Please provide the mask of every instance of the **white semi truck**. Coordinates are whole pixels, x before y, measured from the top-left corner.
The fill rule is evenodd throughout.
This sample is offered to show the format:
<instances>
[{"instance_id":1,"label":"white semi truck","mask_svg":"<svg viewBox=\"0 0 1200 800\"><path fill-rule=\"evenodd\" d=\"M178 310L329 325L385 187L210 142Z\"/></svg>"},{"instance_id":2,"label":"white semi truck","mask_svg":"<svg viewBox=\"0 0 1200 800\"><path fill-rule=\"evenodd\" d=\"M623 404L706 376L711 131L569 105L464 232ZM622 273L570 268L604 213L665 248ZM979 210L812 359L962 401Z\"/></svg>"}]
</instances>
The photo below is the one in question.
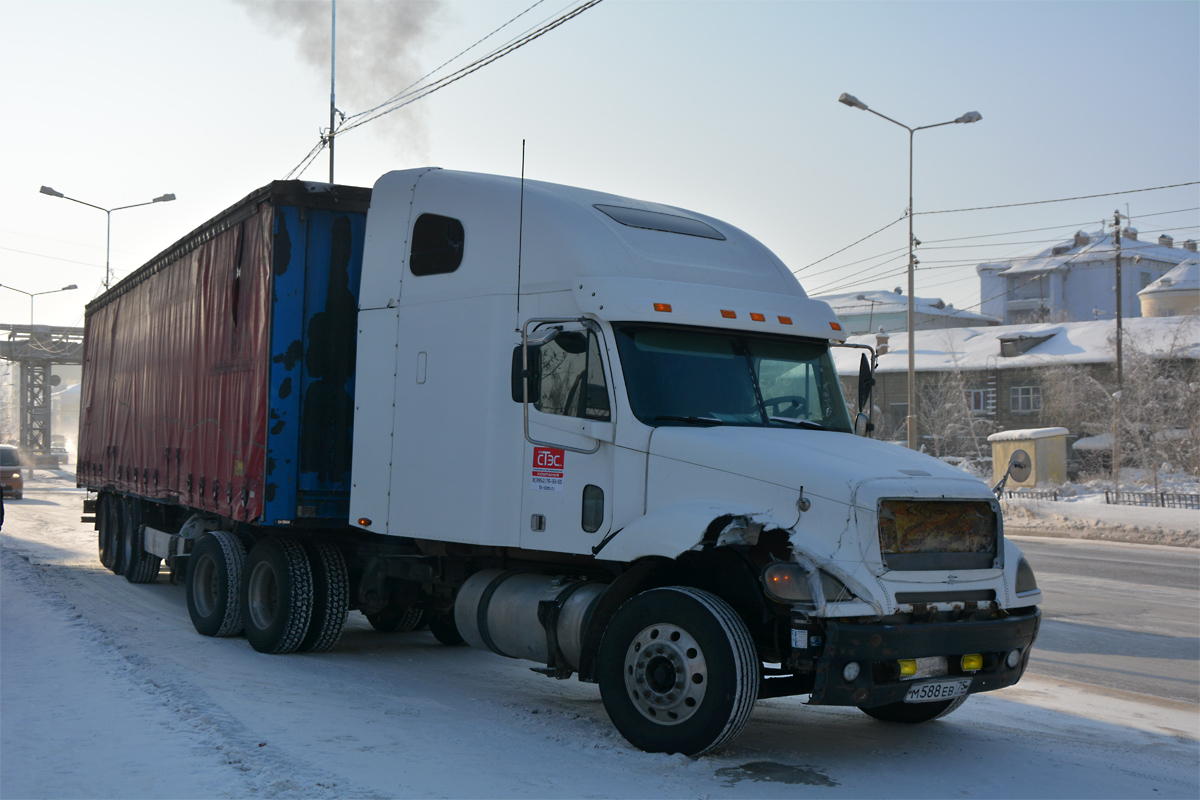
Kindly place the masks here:
<instances>
[{"instance_id":1,"label":"white semi truck","mask_svg":"<svg viewBox=\"0 0 1200 800\"><path fill-rule=\"evenodd\" d=\"M437 639L532 661L549 677L596 683L613 724L632 744L649 751L702 754L736 737L759 698L806 694L812 704L856 706L879 720L913 724L946 715L972 694L1017 683L1039 628L1041 596L1028 563L1004 534L1000 508L987 485L933 458L861 435L868 427L843 398L829 351L846 337L828 305L809 299L789 269L758 241L731 225L690 211L567 186L430 168L390 172L371 189L293 182L270 184L208 222L88 306L78 481L91 490L102 562L134 583L156 580L162 559L185 588L192 620L202 635L244 636L263 653L317 652L334 647L350 610L359 610L381 632L428 625ZM856 408L869 407L869 369Z\"/></svg>"}]
</instances>

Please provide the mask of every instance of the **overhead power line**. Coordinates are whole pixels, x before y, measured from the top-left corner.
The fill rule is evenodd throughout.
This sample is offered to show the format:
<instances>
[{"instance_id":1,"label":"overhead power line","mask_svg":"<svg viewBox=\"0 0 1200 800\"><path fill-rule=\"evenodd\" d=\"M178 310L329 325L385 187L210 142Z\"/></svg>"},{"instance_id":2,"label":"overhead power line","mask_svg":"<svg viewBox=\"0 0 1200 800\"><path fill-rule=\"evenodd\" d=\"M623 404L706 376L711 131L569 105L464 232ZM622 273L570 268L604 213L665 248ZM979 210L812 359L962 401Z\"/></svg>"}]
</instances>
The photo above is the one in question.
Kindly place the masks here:
<instances>
[{"instance_id":1,"label":"overhead power line","mask_svg":"<svg viewBox=\"0 0 1200 800\"><path fill-rule=\"evenodd\" d=\"M793 271L796 274L837 255L863 242L884 231L905 219L908 215L904 215L899 218L891 222L879 229L844 247L824 257L805 266Z\"/></svg>"},{"instance_id":2,"label":"overhead power line","mask_svg":"<svg viewBox=\"0 0 1200 800\"><path fill-rule=\"evenodd\" d=\"M1055 203L1122 195L1190 186L1200 184L1200 180L1182 183L1123 191L1064 198L978 207L931 211L915 212L914 216L964 212L968 211L989 210Z\"/></svg>"}]
</instances>

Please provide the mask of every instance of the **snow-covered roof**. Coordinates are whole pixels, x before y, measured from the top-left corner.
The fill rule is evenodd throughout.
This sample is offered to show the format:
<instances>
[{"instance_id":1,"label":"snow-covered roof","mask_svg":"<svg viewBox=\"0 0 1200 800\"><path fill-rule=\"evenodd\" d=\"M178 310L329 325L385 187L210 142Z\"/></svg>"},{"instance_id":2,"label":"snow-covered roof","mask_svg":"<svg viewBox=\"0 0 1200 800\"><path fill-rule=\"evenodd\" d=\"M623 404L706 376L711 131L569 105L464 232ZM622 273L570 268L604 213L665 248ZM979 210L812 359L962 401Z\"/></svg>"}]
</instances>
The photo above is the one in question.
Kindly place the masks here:
<instances>
[{"instance_id":1,"label":"snow-covered roof","mask_svg":"<svg viewBox=\"0 0 1200 800\"><path fill-rule=\"evenodd\" d=\"M1109 362L1114 359L1115 322L1109 320L1083 322L955 328L915 332L915 369L920 372L1025 368L1055 364L1081 364ZM1195 317L1126 318L1123 324L1125 353L1136 349L1162 354L1172 353L1179 358L1200 359L1200 325ZM907 336L891 336L889 352L879 357L878 372L905 372L907 368ZM834 356L839 374L857 375L859 351L835 347ZM1002 358L1000 340L1020 338L1046 338L1019 355ZM849 337L848 343L875 345L875 336L868 334Z\"/></svg>"},{"instance_id":2,"label":"snow-covered roof","mask_svg":"<svg viewBox=\"0 0 1200 800\"><path fill-rule=\"evenodd\" d=\"M1114 258L1115 248L1111 235L1101 231L1091 232L1079 231L1074 238L1051 246L1032 254L976 265L977 272L992 271L1003 274L1044 273L1091 261L1106 261ZM1140 257L1168 263L1179 263L1194 257L1192 251L1151 242L1123 237L1121 243L1122 258Z\"/></svg>"},{"instance_id":3,"label":"snow-covered roof","mask_svg":"<svg viewBox=\"0 0 1200 800\"><path fill-rule=\"evenodd\" d=\"M828 303L839 317L847 316L907 312L908 304L908 296L893 291L881 290L860 291L813 296L811 298ZM914 297L914 311L919 314L930 316L941 316L975 320L985 324L992 324L1000 322L998 318L954 308L953 304L947 304L940 298Z\"/></svg>"},{"instance_id":4,"label":"snow-covered roof","mask_svg":"<svg viewBox=\"0 0 1200 800\"><path fill-rule=\"evenodd\" d=\"M1108 433L1104 433L1099 435L1090 437L1086 437L1076 440L1072 446L1075 451L1087 451L1091 452L1100 451L1111 451L1113 444L1112 434Z\"/></svg>"},{"instance_id":5,"label":"snow-covered roof","mask_svg":"<svg viewBox=\"0 0 1200 800\"><path fill-rule=\"evenodd\" d=\"M1155 281L1139 292L1139 296L1163 293L1170 293L1187 291L1200 292L1200 261L1196 258L1190 258Z\"/></svg>"},{"instance_id":6,"label":"snow-covered roof","mask_svg":"<svg viewBox=\"0 0 1200 800\"><path fill-rule=\"evenodd\" d=\"M1068 435L1069 431L1064 427L1049 427L1045 428L1022 429L1003 431L991 434L986 438L990 442L1031 440Z\"/></svg>"}]
</instances>

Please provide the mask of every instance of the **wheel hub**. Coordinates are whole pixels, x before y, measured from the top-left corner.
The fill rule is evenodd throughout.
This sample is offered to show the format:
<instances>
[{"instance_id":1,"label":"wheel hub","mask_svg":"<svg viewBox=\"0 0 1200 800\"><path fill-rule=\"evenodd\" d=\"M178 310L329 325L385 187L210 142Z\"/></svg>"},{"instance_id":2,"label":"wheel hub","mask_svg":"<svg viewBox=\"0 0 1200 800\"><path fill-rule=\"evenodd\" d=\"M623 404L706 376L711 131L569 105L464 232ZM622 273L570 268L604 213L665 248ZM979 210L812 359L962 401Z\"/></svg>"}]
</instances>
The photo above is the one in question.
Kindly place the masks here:
<instances>
[{"instance_id":1,"label":"wheel hub","mask_svg":"<svg viewBox=\"0 0 1200 800\"><path fill-rule=\"evenodd\" d=\"M276 617L278 601L278 586L274 569L263 560L255 565L247 584L248 590L247 595L249 616L258 630L264 630L271 626Z\"/></svg>"},{"instance_id":2,"label":"wheel hub","mask_svg":"<svg viewBox=\"0 0 1200 800\"><path fill-rule=\"evenodd\" d=\"M659 724L668 725L678 724L690 718L702 704L708 681L707 666L703 653L695 639L684 630L674 625L662 624L647 627L632 640L627 650L624 666L626 688L635 707L647 718Z\"/></svg>"}]
</instances>

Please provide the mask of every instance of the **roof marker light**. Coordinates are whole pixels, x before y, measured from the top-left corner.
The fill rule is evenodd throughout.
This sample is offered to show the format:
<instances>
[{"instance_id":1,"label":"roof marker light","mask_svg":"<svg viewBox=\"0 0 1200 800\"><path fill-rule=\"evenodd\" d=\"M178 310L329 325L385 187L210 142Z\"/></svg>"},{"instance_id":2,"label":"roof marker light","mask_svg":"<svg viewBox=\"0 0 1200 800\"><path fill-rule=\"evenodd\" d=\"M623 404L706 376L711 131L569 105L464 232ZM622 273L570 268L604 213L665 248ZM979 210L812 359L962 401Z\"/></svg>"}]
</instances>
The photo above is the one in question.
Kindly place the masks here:
<instances>
[{"instance_id":1,"label":"roof marker light","mask_svg":"<svg viewBox=\"0 0 1200 800\"><path fill-rule=\"evenodd\" d=\"M829 322L830 326L832 330L838 331L842 331L842 326L837 322Z\"/></svg>"},{"instance_id":2,"label":"roof marker light","mask_svg":"<svg viewBox=\"0 0 1200 800\"><path fill-rule=\"evenodd\" d=\"M736 319L737 317L736 312L729 310L721 310L721 317L729 319Z\"/></svg>"},{"instance_id":3,"label":"roof marker light","mask_svg":"<svg viewBox=\"0 0 1200 800\"><path fill-rule=\"evenodd\" d=\"M792 325L792 319L787 316L779 316L778 319L781 324L788 325Z\"/></svg>"},{"instance_id":4,"label":"roof marker light","mask_svg":"<svg viewBox=\"0 0 1200 800\"><path fill-rule=\"evenodd\" d=\"M665 303L654 303L653 306L654 310L660 312L672 312L672 305Z\"/></svg>"},{"instance_id":5,"label":"roof marker light","mask_svg":"<svg viewBox=\"0 0 1200 800\"><path fill-rule=\"evenodd\" d=\"M750 318L754 321L758 321L760 322L765 321L765 317L763 314L755 312L750 312Z\"/></svg>"}]
</instances>

